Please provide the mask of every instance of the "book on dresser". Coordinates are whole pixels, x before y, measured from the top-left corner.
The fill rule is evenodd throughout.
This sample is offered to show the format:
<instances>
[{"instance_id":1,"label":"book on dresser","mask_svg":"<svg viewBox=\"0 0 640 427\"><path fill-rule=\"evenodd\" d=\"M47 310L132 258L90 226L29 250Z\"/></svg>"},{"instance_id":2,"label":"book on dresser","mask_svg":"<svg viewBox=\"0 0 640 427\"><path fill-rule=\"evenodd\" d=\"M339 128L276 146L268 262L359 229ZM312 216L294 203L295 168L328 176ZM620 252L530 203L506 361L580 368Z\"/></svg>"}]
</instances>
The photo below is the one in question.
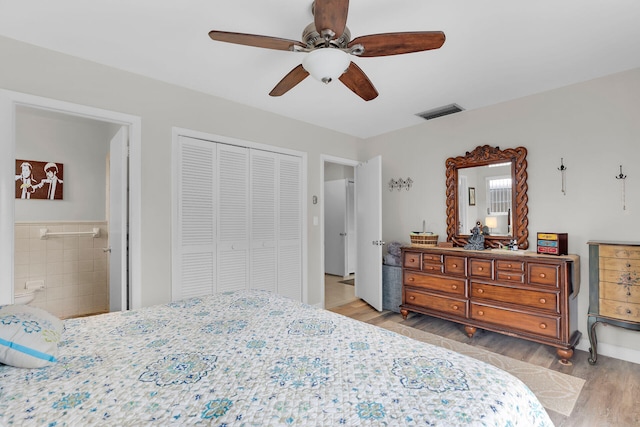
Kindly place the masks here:
<instances>
[{"instance_id":1,"label":"book on dresser","mask_svg":"<svg viewBox=\"0 0 640 427\"><path fill-rule=\"evenodd\" d=\"M527 251L487 250L477 251L460 248L444 248L402 247L402 264L403 276L401 313L405 319L411 311L456 322L462 324L468 336L472 338L478 328L554 346L562 364L568 364L581 334L577 329L577 295L579 291L579 257L575 255L545 255Z\"/></svg>"}]
</instances>

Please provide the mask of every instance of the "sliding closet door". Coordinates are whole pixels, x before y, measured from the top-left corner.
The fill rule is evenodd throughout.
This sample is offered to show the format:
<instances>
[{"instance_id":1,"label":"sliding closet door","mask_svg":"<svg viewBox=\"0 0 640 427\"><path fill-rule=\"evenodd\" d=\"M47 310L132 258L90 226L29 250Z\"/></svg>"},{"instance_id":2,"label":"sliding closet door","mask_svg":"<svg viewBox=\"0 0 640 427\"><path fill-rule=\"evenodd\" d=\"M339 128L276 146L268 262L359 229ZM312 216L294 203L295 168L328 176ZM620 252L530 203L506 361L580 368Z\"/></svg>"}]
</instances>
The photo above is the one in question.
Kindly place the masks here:
<instances>
[{"instance_id":1,"label":"sliding closet door","mask_svg":"<svg viewBox=\"0 0 640 427\"><path fill-rule=\"evenodd\" d=\"M301 301L302 299L302 181L302 158L286 155L279 155L278 181L278 272L277 293Z\"/></svg>"},{"instance_id":2,"label":"sliding closet door","mask_svg":"<svg viewBox=\"0 0 640 427\"><path fill-rule=\"evenodd\" d=\"M216 225L215 192L216 146L210 142L184 137L179 137L176 153L177 157L174 188L177 192L176 230L173 234L175 241L173 246L174 250L172 300L212 294L215 290L216 268Z\"/></svg>"},{"instance_id":3,"label":"sliding closet door","mask_svg":"<svg viewBox=\"0 0 640 427\"><path fill-rule=\"evenodd\" d=\"M222 144L217 144L218 152L217 182L218 199L217 203L218 217L217 229L218 233L217 250L217 291L225 291L247 289L249 281L249 268L248 264L250 244L249 235L249 150L246 148Z\"/></svg>"},{"instance_id":4,"label":"sliding closet door","mask_svg":"<svg viewBox=\"0 0 640 427\"><path fill-rule=\"evenodd\" d=\"M278 155L271 152L250 150L250 179L251 221L250 225L251 237L250 270L250 288L266 290L276 292L277 276L277 242L276 238L277 218L277 173Z\"/></svg>"}]
</instances>

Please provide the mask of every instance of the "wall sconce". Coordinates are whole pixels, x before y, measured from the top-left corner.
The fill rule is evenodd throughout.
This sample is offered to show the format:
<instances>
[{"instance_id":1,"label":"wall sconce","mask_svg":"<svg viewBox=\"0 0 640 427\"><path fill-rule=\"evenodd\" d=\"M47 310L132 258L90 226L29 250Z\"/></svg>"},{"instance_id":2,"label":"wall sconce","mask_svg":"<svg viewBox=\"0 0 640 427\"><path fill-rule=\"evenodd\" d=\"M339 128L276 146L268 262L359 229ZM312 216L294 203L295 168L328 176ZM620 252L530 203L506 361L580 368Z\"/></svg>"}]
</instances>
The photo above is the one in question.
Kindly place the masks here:
<instances>
[{"instance_id":1,"label":"wall sconce","mask_svg":"<svg viewBox=\"0 0 640 427\"><path fill-rule=\"evenodd\" d=\"M625 181L627 177L627 175L623 174L622 169L622 165L620 165L620 173L615 178L621 182L622 189L621 194L623 210L626 210L626 188Z\"/></svg>"},{"instance_id":2,"label":"wall sconce","mask_svg":"<svg viewBox=\"0 0 640 427\"><path fill-rule=\"evenodd\" d=\"M399 191L404 188L408 191L412 187L413 181L409 176L406 180L400 178L397 180L391 179L388 184L389 190L390 191L394 191L392 190L396 189Z\"/></svg>"},{"instance_id":3,"label":"wall sconce","mask_svg":"<svg viewBox=\"0 0 640 427\"><path fill-rule=\"evenodd\" d=\"M556 168L561 172L561 180L562 178L561 187L561 191L565 196L566 194L566 171L567 169L563 162L563 158L561 158L561 163L560 167Z\"/></svg>"}]
</instances>

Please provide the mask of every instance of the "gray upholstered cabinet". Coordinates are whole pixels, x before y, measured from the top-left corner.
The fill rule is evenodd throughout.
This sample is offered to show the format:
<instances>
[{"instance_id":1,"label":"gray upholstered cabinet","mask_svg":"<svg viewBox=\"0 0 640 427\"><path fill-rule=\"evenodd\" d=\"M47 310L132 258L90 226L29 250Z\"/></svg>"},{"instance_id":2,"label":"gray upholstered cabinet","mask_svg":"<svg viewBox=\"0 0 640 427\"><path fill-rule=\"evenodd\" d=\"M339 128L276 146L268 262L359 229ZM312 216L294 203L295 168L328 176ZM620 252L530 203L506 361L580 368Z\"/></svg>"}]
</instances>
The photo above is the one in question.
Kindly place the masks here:
<instances>
[{"instance_id":1,"label":"gray upholstered cabinet","mask_svg":"<svg viewBox=\"0 0 640 427\"><path fill-rule=\"evenodd\" d=\"M579 290L579 257L575 255L561 256L539 255L534 252L482 251L470 251L459 248L428 248L406 247L402 249L403 269L403 287L401 313L405 318L409 312L416 312L457 322L463 324L468 335L472 337L478 328L489 330L554 346L562 362L567 363L581 334L577 329L576 297Z\"/></svg>"},{"instance_id":2,"label":"gray upholstered cabinet","mask_svg":"<svg viewBox=\"0 0 640 427\"><path fill-rule=\"evenodd\" d=\"M640 242L620 242L590 241L589 246L589 301L588 328L590 344L590 355L589 362L594 365L597 360L597 346L596 327L597 323L605 323L632 330L640 331Z\"/></svg>"}]
</instances>

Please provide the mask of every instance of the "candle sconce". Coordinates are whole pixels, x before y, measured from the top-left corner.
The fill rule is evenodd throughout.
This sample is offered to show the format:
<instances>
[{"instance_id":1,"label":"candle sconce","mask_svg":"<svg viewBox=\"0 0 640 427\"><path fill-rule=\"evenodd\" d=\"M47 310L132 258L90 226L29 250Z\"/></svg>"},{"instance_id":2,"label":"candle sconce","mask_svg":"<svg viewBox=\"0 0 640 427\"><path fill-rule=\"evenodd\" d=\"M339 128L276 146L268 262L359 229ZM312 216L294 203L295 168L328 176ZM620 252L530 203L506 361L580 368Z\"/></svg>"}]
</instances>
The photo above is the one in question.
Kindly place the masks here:
<instances>
[{"instance_id":1,"label":"candle sconce","mask_svg":"<svg viewBox=\"0 0 640 427\"><path fill-rule=\"evenodd\" d=\"M400 192L403 188L409 191L412 186L413 182L413 180L409 177L405 180L401 178L400 178L396 180L392 179L388 182L389 191L394 191L392 190L396 189Z\"/></svg>"},{"instance_id":2,"label":"candle sconce","mask_svg":"<svg viewBox=\"0 0 640 427\"><path fill-rule=\"evenodd\" d=\"M620 169L620 173L615 178L621 182L622 189L621 190L621 195L623 210L626 210L626 181L627 175L623 174L622 169L622 165L619 166Z\"/></svg>"},{"instance_id":3,"label":"candle sconce","mask_svg":"<svg viewBox=\"0 0 640 427\"><path fill-rule=\"evenodd\" d=\"M567 169L563 162L563 158L561 158L561 166L557 168L561 173L561 190L564 196L565 194L566 196L566 171Z\"/></svg>"}]
</instances>

